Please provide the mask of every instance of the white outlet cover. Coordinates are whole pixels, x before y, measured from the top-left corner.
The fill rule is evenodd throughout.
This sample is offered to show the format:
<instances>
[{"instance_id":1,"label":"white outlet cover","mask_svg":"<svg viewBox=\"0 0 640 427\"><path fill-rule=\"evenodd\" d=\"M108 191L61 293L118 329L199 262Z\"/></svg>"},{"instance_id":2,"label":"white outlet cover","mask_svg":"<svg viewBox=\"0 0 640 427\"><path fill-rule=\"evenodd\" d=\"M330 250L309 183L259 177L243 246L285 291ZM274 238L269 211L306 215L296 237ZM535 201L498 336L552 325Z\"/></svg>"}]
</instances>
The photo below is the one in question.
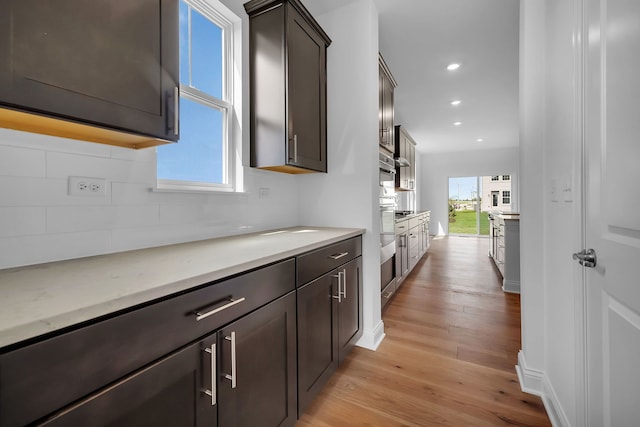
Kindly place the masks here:
<instances>
[{"instance_id":1,"label":"white outlet cover","mask_svg":"<svg viewBox=\"0 0 640 427\"><path fill-rule=\"evenodd\" d=\"M91 197L106 197L107 184L106 179L102 178L89 177L69 176L68 183L68 194L72 196Z\"/></svg>"}]
</instances>

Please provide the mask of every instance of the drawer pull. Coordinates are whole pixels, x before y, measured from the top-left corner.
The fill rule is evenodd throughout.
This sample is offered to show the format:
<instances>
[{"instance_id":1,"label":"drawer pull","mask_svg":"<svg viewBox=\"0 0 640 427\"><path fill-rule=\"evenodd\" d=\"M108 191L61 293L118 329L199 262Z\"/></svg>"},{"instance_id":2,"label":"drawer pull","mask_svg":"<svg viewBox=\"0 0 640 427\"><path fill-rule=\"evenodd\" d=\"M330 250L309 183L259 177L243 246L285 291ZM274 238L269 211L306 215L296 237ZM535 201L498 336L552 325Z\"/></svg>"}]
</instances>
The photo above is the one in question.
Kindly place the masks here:
<instances>
[{"instance_id":1,"label":"drawer pull","mask_svg":"<svg viewBox=\"0 0 640 427\"><path fill-rule=\"evenodd\" d=\"M220 312L233 306L240 303L245 301L245 297L241 297L243 298L235 299L229 298L229 303L209 311L203 313L199 311L195 313L197 322L205 318Z\"/></svg>"},{"instance_id":2,"label":"drawer pull","mask_svg":"<svg viewBox=\"0 0 640 427\"><path fill-rule=\"evenodd\" d=\"M385 293L383 293L383 297L386 299L390 298L394 293L393 291L389 291Z\"/></svg>"},{"instance_id":3,"label":"drawer pull","mask_svg":"<svg viewBox=\"0 0 640 427\"><path fill-rule=\"evenodd\" d=\"M338 253L331 255L329 255L329 258L332 258L333 260L337 260L346 256L350 253L348 252L344 252L342 253Z\"/></svg>"},{"instance_id":4,"label":"drawer pull","mask_svg":"<svg viewBox=\"0 0 640 427\"><path fill-rule=\"evenodd\" d=\"M211 405L214 406L216 405L216 399L217 401L216 392L216 344L212 344L210 348L205 348L204 351L210 354L211 366L211 389L202 389L203 393L211 397Z\"/></svg>"}]
</instances>

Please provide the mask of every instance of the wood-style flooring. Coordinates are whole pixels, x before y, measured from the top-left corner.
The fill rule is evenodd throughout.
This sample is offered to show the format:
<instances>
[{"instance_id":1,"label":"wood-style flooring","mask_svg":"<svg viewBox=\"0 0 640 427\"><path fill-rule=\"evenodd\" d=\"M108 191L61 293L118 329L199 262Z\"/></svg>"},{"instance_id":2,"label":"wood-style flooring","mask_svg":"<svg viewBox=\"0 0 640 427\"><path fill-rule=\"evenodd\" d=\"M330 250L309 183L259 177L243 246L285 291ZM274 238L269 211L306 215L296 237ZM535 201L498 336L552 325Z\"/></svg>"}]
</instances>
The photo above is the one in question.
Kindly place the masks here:
<instances>
[{"instance_id":1,"label":"wood-style flooring","mask_svg":"<svg viewBox=\"0 0 640 427\"><path fill-rule=\"evenodd\" d=\"M433 240L430 249L403 284L383 313L386 336L376 352L356 347L298 423L296 427L325 426L551 426L543 405L538 397L521 392L515 369L520 342L520 295L502 293L500 277L488 256L489 239L473 237L447 237Z\"/></svg>"}]
</instances>

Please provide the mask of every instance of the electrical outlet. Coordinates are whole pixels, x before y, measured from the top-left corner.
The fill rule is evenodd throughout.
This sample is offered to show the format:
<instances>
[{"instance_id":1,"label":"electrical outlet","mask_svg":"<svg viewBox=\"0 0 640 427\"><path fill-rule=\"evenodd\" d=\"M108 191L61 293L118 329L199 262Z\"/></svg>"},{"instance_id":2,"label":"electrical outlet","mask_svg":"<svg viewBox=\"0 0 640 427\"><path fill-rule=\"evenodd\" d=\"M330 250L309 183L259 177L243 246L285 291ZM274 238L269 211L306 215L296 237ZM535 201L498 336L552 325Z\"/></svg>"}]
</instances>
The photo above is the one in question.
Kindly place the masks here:
<instances>
[{"instance_id":1,"label":"electrical outlet","mask_svg":"<svg viewBox=\"0 0 640 427\"><path fill-rule=\"evenodd\" d=\"M106 179L101 178L83 177L79 177L69 176L68 187L69 195L74 196L85 196L102 197L106 196Z\"/></svg>"},{"instance_id":2,"label":"electrical outlet","mask_svg":"<svg viewBox=\"0 0 640 427\"><path fill-rule=\"evenodd\" d=\"M268 187L261 187L258 192L259 196L260 199L269 197L270 193L270 188Z\"/></svg>"}]
</instances>

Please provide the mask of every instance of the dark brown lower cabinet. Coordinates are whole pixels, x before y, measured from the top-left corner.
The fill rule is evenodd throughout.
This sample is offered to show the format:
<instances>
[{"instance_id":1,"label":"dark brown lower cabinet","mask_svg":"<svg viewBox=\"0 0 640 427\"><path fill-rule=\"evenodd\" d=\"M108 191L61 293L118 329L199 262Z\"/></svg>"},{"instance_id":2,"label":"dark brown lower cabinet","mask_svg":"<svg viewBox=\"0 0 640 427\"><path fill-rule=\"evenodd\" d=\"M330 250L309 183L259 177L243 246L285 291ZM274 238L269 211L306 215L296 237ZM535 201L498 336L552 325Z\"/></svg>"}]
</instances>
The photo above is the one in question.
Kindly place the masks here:
<instances>
[{"instance_id":1,"label":"dark brown lower cabinet","mask_svg":"<svg viewBox=\"0 0 640 427\"><path fill-rule=\"evenodd\" d=\"M296 292L291 293L236 321L198 342L170 355L65 409L44 421L41 425L54 426L138 427L143 426L199 427L204 426L293 426L297 418L296 373Z\"/></svg>"},{"instance_id":2,"label":"dark brown lower cabinet","mask_svg":"<svg viewBox=\"0 0 640 427\"><path fill-rule=\"evenodd\" d=\"M362 334L362 258L358 257L298 289L298 393L299 415L303 414L307 407L319 392Z\"/></svg>"}]
</instances>

